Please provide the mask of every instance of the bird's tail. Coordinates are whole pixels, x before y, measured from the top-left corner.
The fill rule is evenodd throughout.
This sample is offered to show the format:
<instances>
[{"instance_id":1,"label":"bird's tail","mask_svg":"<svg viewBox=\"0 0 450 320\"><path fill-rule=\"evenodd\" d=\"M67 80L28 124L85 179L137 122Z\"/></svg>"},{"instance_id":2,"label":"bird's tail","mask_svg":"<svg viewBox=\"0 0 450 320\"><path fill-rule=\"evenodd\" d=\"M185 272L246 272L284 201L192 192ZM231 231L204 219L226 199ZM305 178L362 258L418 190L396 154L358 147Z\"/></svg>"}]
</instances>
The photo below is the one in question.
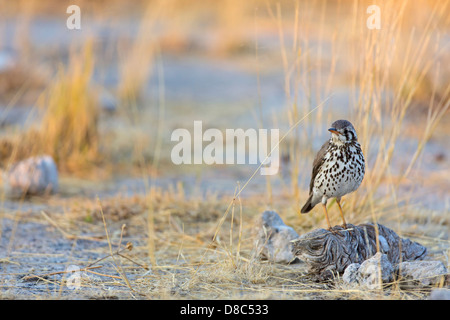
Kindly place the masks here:
<instances>
[{"instance_id":1,"label":"bird's tail","mask_svg":"<svg viewBox=\"0 0 450 320\"><path fill-rule=\"evenodd\" d=\"M303 207L302 206L301 212L302 214L307 213L312 210L315 205L317 205L314 203L313 205L313 193L311 193L307 201Z\"/></svg>"}]
</instances>

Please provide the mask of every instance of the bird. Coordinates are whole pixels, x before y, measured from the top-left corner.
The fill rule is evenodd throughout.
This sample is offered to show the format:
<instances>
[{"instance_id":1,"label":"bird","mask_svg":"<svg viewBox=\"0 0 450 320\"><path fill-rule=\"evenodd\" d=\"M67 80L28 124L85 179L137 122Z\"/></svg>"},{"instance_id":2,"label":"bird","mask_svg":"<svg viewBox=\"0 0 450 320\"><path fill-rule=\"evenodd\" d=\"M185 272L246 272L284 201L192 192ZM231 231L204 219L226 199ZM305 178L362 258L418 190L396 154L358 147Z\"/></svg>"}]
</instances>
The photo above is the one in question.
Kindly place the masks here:
<instances>
[{"instance_id":1,"label":"bird","mask_svg":"<svg viewBox=\"0 0 450 320\"><path fill-rule=\"evenodd\" d=\"M357 190L363 180L365 172L365 161L361 146L358 141L356 131L352 123L346 120L336 120L328 130L331 134L330 139L324 143L314 159L313 164L312 174L309 187L309 197L301 210L302 215L309 212L320 202L322 205L330 232L332 230L326 206L328 199L335 198L338 205L343 224L345 230L347 226L341 204L341 197Z\"/></svg>"}]
</instances>

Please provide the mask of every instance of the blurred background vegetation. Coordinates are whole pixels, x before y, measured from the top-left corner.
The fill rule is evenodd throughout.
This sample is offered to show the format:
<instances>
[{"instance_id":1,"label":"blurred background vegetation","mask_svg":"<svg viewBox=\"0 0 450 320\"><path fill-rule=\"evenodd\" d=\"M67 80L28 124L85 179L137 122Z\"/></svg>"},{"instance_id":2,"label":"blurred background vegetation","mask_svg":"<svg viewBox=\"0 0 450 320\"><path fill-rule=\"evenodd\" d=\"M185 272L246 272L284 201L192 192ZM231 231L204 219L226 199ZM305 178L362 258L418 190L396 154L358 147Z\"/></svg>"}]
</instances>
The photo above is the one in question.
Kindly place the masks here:
<instances>
[{"instance_id":1,"label":"blurred background vegetation","mask_svg":"<svg viewBox=\"0 0 450 320\"><path fill-rule=\"evenodd\" d=\"M284 132L322 101L331 96L330 100L301 123L281 145L282 167L279 175L265 179L259 176L254 190L262 190L272 196L272 183L301 202L310 174L310 164L316 151L327 137L326 127L335 119L346 118L354 123L368 161L364 192L353 198L353 208L371 198L375 192L389 193L404 183L409 191L411 184L444 186L448 191L448 170L443 170L449 156L448 135L449 73L449 1L324 1L276 1L254 0L195 1L179 0L144 1L2 1L0 16L0 79L1 161L4 167L30 155L46 153L52 155L62 173L92 179L116 176L187 176L206 181L229 180L231 185L250 176L255 166L174 166L170 159L170 132L180 127L192 130L193 120L202 120L205 128L280 128ZM81 10L81 31L66 28L67 6L77 4ZM377 4L381 10L381 30L367 29L367 6Z\"/></svg>"},{"instance_id":2,"label":"blurred background vegetation","mask_svg":"<svg viewBox=\"0 0 450 320\"><path fill-rule=\"evenodd\" d=\"M3 174L18 161L36 155L51 154L59 169L59 192L51 197L10 199L1 191L0 234L2 285L6 297L74 297L62 281L24 282L18 274L43 274L51 270L63 270L71 263L88 265L108 252L108 227L113 244L133 242L133 255L152 267L150 273L127 261L111 268L106 263L101 272L114 274L115 287L111 287L112 279L89 281L77 294L91 298L135 298L134 287L150 298L313 298L397 298L414 299L426 297L426 291L402 291L397 280L388 291L354 290L310 282L299 266L268 263L256 258L252 234L256 216L268 208L279 213L283 220L300 234L326 225L320 208L308 215L299 215L300 206L306 201L313 157L329 135L328 126L337 119L348 119L354 124L366 158L366 176L358 191L344 198L345 219L353 224L379 221L405 236L428 246L430 255L448 264L450 211L450 115L450 1L414 0L141 0L0 0L0 164ZM179 127L193 131L193 121L201 120L205 129L279 128L282 135L305 117L280 143L280 172L273 176L253 175L258 165L174 165L169 157L172 149L171 133ZM81 8L81 30L69 30L66 25L70 4ZM368 6L376 4L380 8L381 30L367 28ZM333 201L329 202L332 224L338 221Z\"/></svg>"}]
</instances>

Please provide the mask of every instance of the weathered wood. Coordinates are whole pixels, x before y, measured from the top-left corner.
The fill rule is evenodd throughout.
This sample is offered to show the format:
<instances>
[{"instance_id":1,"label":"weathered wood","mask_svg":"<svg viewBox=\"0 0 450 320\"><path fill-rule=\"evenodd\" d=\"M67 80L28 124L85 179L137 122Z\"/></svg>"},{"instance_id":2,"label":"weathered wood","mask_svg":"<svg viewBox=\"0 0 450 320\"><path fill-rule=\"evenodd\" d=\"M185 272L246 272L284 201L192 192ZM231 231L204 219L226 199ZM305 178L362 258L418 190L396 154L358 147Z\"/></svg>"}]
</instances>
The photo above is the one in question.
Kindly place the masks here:
<instances>
[{"instance_id":1,"label":"weathered wood","mask_svg":"<svg viewBox=\"0 0 450 320\"><path fill-rule=\"evenodd\" d=\"M375 225L371 223L356 226L347 223L347 231L339 226L333 227L332 232L324 229L318 229L302 235L297 239L292 241L293 246L292 251L294 255L307 264L311 275L318 280L325 280L330 278L337 274L342 274L347 266L353 263L361 263L365 260L373 256L377 251L377 238ZM381 252L387 255L388 259L393 265L403 261L421 260L425 257L427 250L425 247L408 239L401 238L392 230L377 223L379 247Z\"/></svg>"}]
</instances>

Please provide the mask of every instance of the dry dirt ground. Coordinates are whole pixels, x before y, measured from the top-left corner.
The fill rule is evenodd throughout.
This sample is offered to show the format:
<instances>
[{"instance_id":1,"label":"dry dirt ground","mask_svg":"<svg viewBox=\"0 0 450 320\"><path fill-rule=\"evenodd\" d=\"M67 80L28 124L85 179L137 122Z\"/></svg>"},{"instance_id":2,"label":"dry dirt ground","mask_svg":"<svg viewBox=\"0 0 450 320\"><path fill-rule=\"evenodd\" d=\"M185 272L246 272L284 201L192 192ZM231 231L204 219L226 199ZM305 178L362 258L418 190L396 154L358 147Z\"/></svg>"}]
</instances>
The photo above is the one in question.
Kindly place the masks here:
<instances>
[{"instance_id":1,"label":"dry dirt ground","mask_svg":"<svg viewBox=\"0 0 450 320\"><path fill-rule=\"evenodd\" d=\"M213 195L189 199L178 190L166 191L155 189L146 195L91 197L85 196L66 199L58 197L25 200L5 211L1 221L0 264L0 298L5 299L233 299L426 299L432 288L406 288L397 280L380 291L346 286L339 278L325 283L314 282L307 273L305 264L301 262L285 265L259 260L256 252L252 228L255 217L266 208L260 206L261 194L236 200L229 210L230 198ZM420 219L418 214L401 227L409 238L428 247L428 258L443 261L447 266L449 253L448 224L435 225L434 236L414 232L414 220ZM301 234L325 224L318 212L303 219L288 209L278 209L282 217ZM151 236L147 230L155 230Z\"/></svg>"}]
</instances>

